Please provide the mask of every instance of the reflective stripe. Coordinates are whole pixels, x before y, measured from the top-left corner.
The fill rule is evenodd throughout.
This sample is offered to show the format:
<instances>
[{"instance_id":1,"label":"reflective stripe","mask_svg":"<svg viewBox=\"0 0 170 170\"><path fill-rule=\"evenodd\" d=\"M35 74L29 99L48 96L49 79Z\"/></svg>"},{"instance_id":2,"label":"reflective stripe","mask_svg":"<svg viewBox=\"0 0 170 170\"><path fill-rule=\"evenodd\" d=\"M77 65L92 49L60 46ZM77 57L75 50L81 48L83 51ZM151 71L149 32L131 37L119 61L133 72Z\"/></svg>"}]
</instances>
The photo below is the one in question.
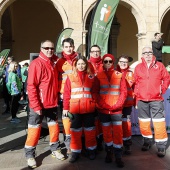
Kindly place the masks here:
<instances>
[{"instance_id":1,"label":"reflective stripe","mask_svg":"<svg viewBox=\"0 0 170 170\"><path fill-rule=\"evenodd\" d=\"M83 88L73 88L72 87L71 92L76 92L89 91L92 89L90 88L85 87Z\"/></svg>"},{"instance_id":2,"label":"reflective stripe","mask_svg":"<svg viewBox=\"0 0 170 170\"><path fill-rule=\"evenodd\" d=\"M111 88L118 89L121 87L118 85L111 85Z\"/></svg>"},{"instance_id":3,"label":"reflective stripe","mask_svg":"<svg viewBox=\"0 0 170 170\"><path fill-rule=\"evenodd\" d=\"M80 150L72 149L71 150L72 152L81 153L81 148Z\"/></svg>"},{"instance_id":4,"label":"reflective stripe","mask_svg":"<svg viewBox=\"0 0 170 170\"><path fill-rule=\"evenodd\" d=\"M28 124L28 128L39 128L40 126L40 124L34 125Z\"/></svg>"},{"instance_id":5,"label":"reflective stripe","mask_svg":"<svg viewBox=\"0 0 170 170\"><path fill-rule=\"evenodd\" d=\"M90 146L92 147L87 147L88 150L93 150L97 148L97 146Z\"/></svg>"},{"instance_id":6,"label":"reflective stripe","mask_svg":"<svg viewBox=\"0 0 170 170\"><path fill-rule=\"evenodd\" d=\"M82 131L82 127L80 128L75 128L77 129L73 128L70 128L71 131L77 132L81 132Z\"/></svg>"},{"instance_id":7,"label":"reflective stripe","mask_svg":"<svg viewBox=\"0 0 170 170\"><path fill-rule=\"evenodd\" d=\"M49 144L50 146L54 144L59 143L58 141L56 142L50 142Z\"/></svg>"},{"instance_id":8,"label":"reflective stripe","mask_svg":"<svg viewBox=\"0 0 170 170\"><path fill-rule=\"evenodd\" d=\"M131 135L130 137L123 138L124 141L131 139Z\"/></svg>"},{"instance_id":9,"label":"reflective stripe","mask_svg":"<svg viewBox=\"0 0 170 170\"><path fill-rule=\"evenodd\" d=\"M107 123L102 123L102 126L110 126L111 124L111 122L105 122Z\"/></svg>"},{"instance_id":10,"label":"reflective stripe","mask_svg":"<svg viewBox=\"0 0 170 170\"><path fill-rule=\"evenodd\" d=\"M115 121L111 123L114 125L122 125L122 121Z\"/></svg>"},{"instance_id":11,"label":"reflective stripe","mask_svg":"<svg viewBox=\"0 0 170 170\"><path fill-rule=\"evenodd\" d=\"M155 139L155 142L164 142L168 141L168 138L163 138L165 139Z\"/></svg>"},{"instance_id":12,"label":"reflective stripe","mask_svg":"<svg viewBox=\"0 0 170 170\"><path fill-rule=\"evenodd\" d=\"M122 148L123 144L118 144L120 145L116 144L113 143L113 147L116 148Z\"/></svg>"},{"instance_id":13,"label":"reflective stripe","mask_svg":"<svg viewBox=\"0 0 170 170\"><path fill-rule=\"evenodd\" d=\"M165 118L160 118L158 119L152 119L153 122L165 122Z\"/></svg>"},{"instance_id":14,"label":"reflective stripe","mask_svg":"<svg viewBox=\"0 0 170 170\"><path fill-rule=\"evenodd\" d=\"M53 121L46 123L50 126L58 124L57 122Z\"/></svg>"},{"instance_id":15,"label":"reflective stripe","mask_svg":"<svg viewBox=\"0 0 170 170\"><path fill-rule=\"evenodd\" d=\"M79 92L83 91L83 88L73 88L72 87L71 92Z\"/></svg>"},{"instance_id":16,"label":"reflective stripe","mask_svg":"<svg viewBox=\"0 0 170 170\"><path fill-rule=\"evenodd\" d=\"M95 130L95 127L90 127L86 128L84 127L85 132L86 131L90 131Z\"/></svg>"},{"instance_id":17,"label":"reflective stripe","mask_svg":"<svg viewBox=\"0 0 170 170\"><path fill-rule=\"evenodd\" d=\"M64 70L64 73L61 74L64 75L69 74L73 72L72 70L66 70L65 72Z\"/></svg>"},{"instance_id":18,"label":"reflective stripe","mask_svg":"<svg viewBox=\"0 0 170 170\"><path fill-rule=\"evenodd\" d=\"M153 139L153 135L147 135L147 136L142 134L143 137L146 137L151 139L152 137Z\"/></svg>"},{"instance_id":19,"label":"reflective stripe","mask_svg":"<svg viewBox=\"0 0 170 170\"><path fill-rule=\"evenodd\" d=\"M112 140L111 142L107 142L105 143L107 147L108 146L112 146L113 144Z\"/></svg>"},{"instance_id":20,"label":"reflective stripe","mask_svg":"<svg viewBox=\"0 0 170 170\"><path fill-rule=\"evenodd\" d=\"M140 121L145 122L150 122L151 120L151 118L144 119L142 118L138 118Z\"/></svg>"},{"instance_id":21,"label":"reflective stripe","mask_svg":"<svg viewBox=\"0 0 170 170\"><path fill-rule=\"evenodd\" d=\"M90 94L79 94L75 95L71 95L71 99L74 99L79 98L77 99L84 98L92 98L92 95Z\"/></svg>"},{"instance_id":22,"label":"reflective stripe","mask_svg":"<svg viewBox=\"0 0 170 170\"><path fill-rule=\"evenodd\" d=\"M25 145L25 148L30 149L34 149L36 147Z\"/></svg>"},{"instance_id":23,"label":"reflective stripe","mask_svg":"<svg viewBox=\"0 0 170 170\"><path fill-rule=\"evenodd\" d=\"M119 92L112 92L104 91L100 91L100 94L105 94L118 95L121 93Z\"/></svg>"}]
</instances>

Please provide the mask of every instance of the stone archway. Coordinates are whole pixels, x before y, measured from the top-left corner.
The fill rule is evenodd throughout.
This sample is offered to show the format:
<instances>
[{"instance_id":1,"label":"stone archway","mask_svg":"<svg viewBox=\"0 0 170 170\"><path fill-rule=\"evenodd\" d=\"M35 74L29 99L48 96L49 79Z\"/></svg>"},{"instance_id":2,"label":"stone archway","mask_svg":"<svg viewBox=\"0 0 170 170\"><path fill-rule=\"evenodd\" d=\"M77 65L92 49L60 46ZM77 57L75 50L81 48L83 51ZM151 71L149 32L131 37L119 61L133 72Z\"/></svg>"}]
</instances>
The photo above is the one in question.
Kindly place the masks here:
<instances>
[{"instance_id":1,"label":"stone archway","mask_svg":"<svg viewBox=\"0 0 170 170\"><path fill-rule=\"evenodd\" d=\"M4 13L7 9L15 6L15 10L12 10L12 15L16 9L16 4L20 2L25 7L22 7L26 9L28 15L27 16L23 14L23 18L25 17L25 21L26 20L30 23L27 28L24 24L21 24L21 28L19 22L23 21L19 15L19 13L16 18L16 14L12 19L17 23L17 27L16 25L12 27L12 45L11 49L12 53L11 55L18 56L16 57L18 61L29 58L29 53L34 52L39 52L39 48L40 42L41 41L45 39L49 39L53 41L55 43L59 33L64 27L68 27L68 18L65 11L59 2L55 0L39 1L31 1L27 0L23 1L17 0L6 0L8 1L3 1L0 6L1 11L0 12L1 19ZM33 16L33 12L37 10L33 6L38 4L41 3L40 7L38 8L42 8L42 3L44 4L46 3L50 12L52 12L53 16L52 19L48 14L48 18L46 18L45 14L40 12ZM49 23L50 27L46 26L42 26L43 22L45 23ZM37 24L42 25L41 28L37 28ZM28 32L31 32L31 35L29 37L27 36ZM23 33L24 29L26 29L25 34ZM19 30L22 30L21 31L22 37L20 34ZM45 5L43 5L43 9L45 9ZM21 5L19 5L21 10L22 9ZM43 21L43 17L44 18L46 22ZM10 48L10 46L8 43L8 48ZM31 41L31 37L32 35L32 40ZM34 35L35 37L34 39L33 37Z\"/></svg>"},{"instance_id":2,"label":"stone archway","mask_svg":"<svg viewBox=\"0 0 170 170\"><path fill-rule=\"evenodd\" d=\"M138 30L136 35L138 40L138 59L139 61L139 57L141 53L141 49L144 45L146 37L146 24L143 13L140 10L136 5L137 4L135 4L129 0L120 0L120 5L124 6L127 9L131 12L134 17L136 21ZM94 7L95 5L94 1L89 7L85 13L83 23L84 34L86 35L87 33L86 24L88 16Z\"/></svg>"}]
</instances>

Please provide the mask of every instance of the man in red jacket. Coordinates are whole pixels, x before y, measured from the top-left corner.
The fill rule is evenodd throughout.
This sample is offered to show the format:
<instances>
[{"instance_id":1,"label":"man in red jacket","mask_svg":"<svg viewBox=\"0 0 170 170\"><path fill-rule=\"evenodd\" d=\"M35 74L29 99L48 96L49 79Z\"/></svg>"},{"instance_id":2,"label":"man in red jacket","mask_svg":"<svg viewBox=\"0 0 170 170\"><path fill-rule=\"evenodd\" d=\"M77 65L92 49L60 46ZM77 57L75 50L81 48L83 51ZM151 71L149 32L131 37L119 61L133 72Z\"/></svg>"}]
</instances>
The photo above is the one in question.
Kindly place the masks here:
<instances>
[{"instance_id":1,"label":"man in red jacket","mask_svg":"<svg viewBox=\"0 0 170 170\"><path fill-rule=\"evenodd\" d=\"M60 160L64 160L64 156L59 148L60 147L59 138L59 127L57 119L57 114L58 92L58 71L55 66L58 57L54 55L54 45L51 41L47 40L41 43L40 52L39 57L31 62L29 69L27 84L27 88L29 101L30 111L28 123L28 134L27 139L25 145L25 154L27 159L27 163L30 168L36 168L35 153L36 146L40 137L41 125L44 115L47 121L50 137L50 145L52 156Z\"/></svg>"},{"instance_id":2,"label":"man in red jacket","mask_svg":"<svg viewBox=\"0 0 170 170\"><path fill-rule=\"evenodd\" d=\"M153 137L151 127L151 121L153 122L154 132L155 141L158 151L157 153L158 157L164 157L166 153L166 147L168 139L166 129L166 125L164 113L163 97L162 96L166 91L169 85L170 81L170 79L169 74L164 66L161 62L156 61L156 57L153 55L153 51L151 47L144 47L142 51L142 63L138 64L135 69L134 73L135 81L135 93L137 101L139 124L141 133L144 139L144 143L142 147L142 151L146 151L150 149Z\"/></svg>"}]
</instances>

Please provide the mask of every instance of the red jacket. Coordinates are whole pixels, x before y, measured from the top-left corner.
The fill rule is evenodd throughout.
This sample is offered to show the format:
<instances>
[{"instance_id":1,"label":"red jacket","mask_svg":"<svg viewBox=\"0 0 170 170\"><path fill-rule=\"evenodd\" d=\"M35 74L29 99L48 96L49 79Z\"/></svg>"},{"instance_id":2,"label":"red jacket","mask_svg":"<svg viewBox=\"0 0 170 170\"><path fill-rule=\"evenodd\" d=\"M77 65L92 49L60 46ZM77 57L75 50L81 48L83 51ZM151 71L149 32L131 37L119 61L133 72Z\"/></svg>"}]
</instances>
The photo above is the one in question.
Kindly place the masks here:
<instances>
[{"instance_id":1,"label":"red jacket","mask_svg":"<svg viewBox=\"0 0 170 170\"><path fill-rule=\"evenodd\" d=\"M58 71L56 66L55 68L55 61L56 61L58 57L54 55L52 57L52 61L41 52L38 58L32 61L29 67L28 77L27 84L27 88L29 100L30 109L31 107L35 112L44 108L52 108L57 106L58 100Z\"/></svg>"},{"instance_id":2,"label":"red jacket","mask_svg":"<svg viewBox=\"0 0 170 170\"><path fill-rule=\"evenodd\" d=\"M134 73L135 81L135 90L134 90L137 100L148 101L163 100L162 94L164 94L169 86L170 80L169 74L164 66L161 62L156 61L156 59L154 56L152 62L148 68L147 64L144 59L143 57L142 59L142 63L138 64L135 69Z\"/></svg>"}]
</instances>

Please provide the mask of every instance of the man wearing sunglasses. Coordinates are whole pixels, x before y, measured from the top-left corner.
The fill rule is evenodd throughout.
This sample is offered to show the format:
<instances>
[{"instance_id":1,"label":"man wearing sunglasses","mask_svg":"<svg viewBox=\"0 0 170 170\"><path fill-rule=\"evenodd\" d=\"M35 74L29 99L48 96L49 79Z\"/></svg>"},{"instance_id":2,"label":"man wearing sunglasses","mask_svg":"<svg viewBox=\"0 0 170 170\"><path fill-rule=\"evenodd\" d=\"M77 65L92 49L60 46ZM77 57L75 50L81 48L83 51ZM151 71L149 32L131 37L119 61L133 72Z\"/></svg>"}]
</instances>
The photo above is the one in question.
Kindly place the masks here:
<instances>
[{"instance_id":1,"label":"man wearing sunglasses","mask_svg":"<svg viewBox=\"0 0 170 170\"><path fill-rule=\"evenodd\" d=\"M122 76L122 73L118 72L119 71L114 70L114 56L110 54L105 54L102 59L103 67L103 71L102 71L97 74L94 87L95 87L94 92L95 99L97 103L97 108L99 112L99 117L102 124L103 136L106 148L105 149L107 153L105 158L105 162L109 163L112 162L112 154L114 150L115 160L118 167L124 167L124 163L122 160L123 148L122 150L123 145L123 141L122 138L123 134L122 129L122 111L123 105L127 95L127 88L125 80Z\"/></svg>"},{"instance_id":2,"label":"man wearing sunglasses","mask_svg":"<svg viewBox=\"0 0 170 170\"><path fill-rule=\"evenodd\" d=\"M162 96L166 91L169 85L170 81L170 79L169 74L164 66L161 62L156 61L156 57L153 55L153 51L151 47L144 47L142 50L142 63L138 64L135 69L134 73L135 81L135 89L134 91L137 99L138 115L140 131L143 137L144 141L143 145L141 149L143 151L148 151L151 147L153 136L151 128L151 121L153 122L154 134L155 141L157 149L157 156L160 157L164 157L166 153L166 147L168 139L166 129L166 125L164 113L163 96Z\"/></svg>"},{"instance_id":3,"label":"man wearing sunglasses","mask_svg":"<svg viewBox=\"0 0 170 170\"><path fill-rule=\"evenodd\" d=\"M39 57L33 60L30 65L28 74L27 87L29 101L30 111L28 123L28 134L27 139L25 145L25 154L27 159L27 163L30 168L36 168L35 154L36 146L40 137L41 125L44 116L45 116L49 130L50 138L50 148L53 156L59 160L64 160L64 156L61 152L60 148L59 135L59 127L57 118L58 92L58 71L55 65L58 57L54 55L54 43L49 40L44 40L41 44Z\"/></svg>"}]
</instances>

